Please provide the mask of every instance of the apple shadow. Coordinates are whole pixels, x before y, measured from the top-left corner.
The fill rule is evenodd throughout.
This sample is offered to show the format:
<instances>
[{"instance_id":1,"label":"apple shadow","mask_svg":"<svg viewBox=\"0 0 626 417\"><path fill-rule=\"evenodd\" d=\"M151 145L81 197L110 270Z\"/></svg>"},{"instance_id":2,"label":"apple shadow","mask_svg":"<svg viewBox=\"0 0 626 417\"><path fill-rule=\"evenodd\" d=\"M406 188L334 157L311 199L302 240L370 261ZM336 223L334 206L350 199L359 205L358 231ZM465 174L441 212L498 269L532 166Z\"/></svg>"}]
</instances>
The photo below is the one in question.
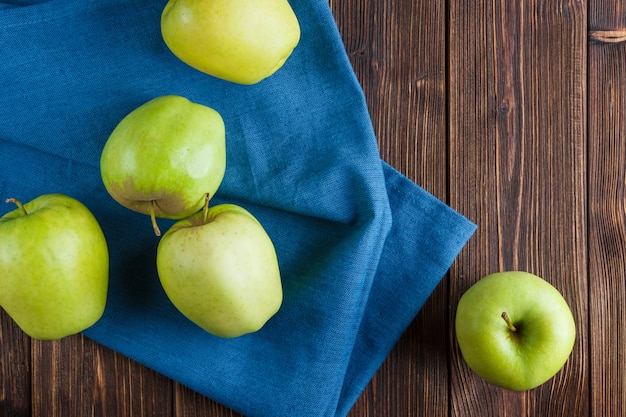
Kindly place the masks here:
<instances>
[{"instance_id":1,"label":"apple shadow","mask_svg":"<svg viewBox=\"0 0 626 417\"><path fill-rule=\"evenodd\" d=\"M119 302L124 304L124 309L131 309L139 311L144 311L149 310L151 305L160 302L165 295L160 284L156 268L156 249L157 243L150 243L144 247L133 251L129 251L121 254L119 262L115 269L111 274L110 291L111 296L119 300Z\"/></svg>"},{"instance_id":2,"label":"apple shadow","mask_svg":"<svg viewBox=\"0 0 626 417\"><path fill-rule=\"evenodd\" d=\"M112 218L105 219L107 224L115 225L104 230L108 242L110 259L109 286L106 314L112 314L117 319L128 319L146 317L151 314L155 307L170 303L159 281L156 265L156 253L160 237L155 236L147 216L137 213L129 212L122 208L116 207L102 215ZM159 224L163 232L170 226L169 221L163 221Z\"/></svg>"}]
</instances>

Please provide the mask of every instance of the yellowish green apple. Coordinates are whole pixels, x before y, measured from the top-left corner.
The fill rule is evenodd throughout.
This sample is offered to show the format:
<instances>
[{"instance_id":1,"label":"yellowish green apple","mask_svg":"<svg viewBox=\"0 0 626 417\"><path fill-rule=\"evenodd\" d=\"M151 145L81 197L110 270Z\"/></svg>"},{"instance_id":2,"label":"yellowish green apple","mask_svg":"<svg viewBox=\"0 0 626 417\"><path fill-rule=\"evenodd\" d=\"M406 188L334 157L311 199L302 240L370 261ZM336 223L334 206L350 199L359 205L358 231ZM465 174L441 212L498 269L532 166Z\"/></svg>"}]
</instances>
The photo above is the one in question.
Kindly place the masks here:
<instances>
[{"instance_id":1,"label":"yellowish green apple","mask_svg":"<svg viewBox=\"0 0 626 417\"><path fill-rule=\"evenodd\" d=\"M161 30L163 39L174 55L195 69L222 79L241 84L254 84L268 77L281 68L299 42L300 36L300 27L297 17L287 0L169 0L161 15Z\"/></svg>"},{"instance_id":2,"label":"yellowish green apple","mask_svg":"<svg viewBox=\"0 0 626 417\"><path fill-rule=\"evenodd\" d=\"M208 198L204 210L174 224L162 237L157 248L157 269L160 281L166 294L177 309L190 320L208 332L219 337L231 338L258 331L280 308L283 296L281 279L277 257L273 243L261 224L250 212L239 206L231 204L221 204L208 208Z\"/></svg>"},{"instance_id":3,"label":"yellowish green apple","mask_svg":"<svg viewBox=\"0 0 626 417\"><path fill-rule=\"evenodd\" d=\"M161 235L154 217L177 219L188 217L202 208L205 194L215 195L225 173L226 161L225 128L223 120L218 112L202 104L194 103L183 97L169 95L156 98L138 107L121 120L110 135L102 151L100 163L102 180L109 194L122 205L132 210L151 216L155 234Z\"/></svg>"},{"instance_id":4,"label":"yellowish green apple","mask_svg":"<svg viewBox=\"0 0 626 417\"><path fill-rule=\"evenodd\" d=\"M59 339L80 332L97 322L104 312L108 287L109 257L105 237L95 217L81 202L61 194L46 194L23 205L13 197L6 201L19 207L0 218L0 305L26 334L36 339L46 340Z\"/></svg>"},{"instance_id":5,"label":"yellowish green apple","mask_svg":"<svg viewBox=\"0 0 626 417\"><path fill-rule=\"evenodd\" d=\"M477 282L464 293L458 304L455 323L456 336L463 358L473 371L488 382L507 389L519 391L532 389L548 381L562 368L573 350L576 332L574 319L567 302L556 288L538 276L522 271L508 271L488 275Z\"/></svg>"}]
</instances>

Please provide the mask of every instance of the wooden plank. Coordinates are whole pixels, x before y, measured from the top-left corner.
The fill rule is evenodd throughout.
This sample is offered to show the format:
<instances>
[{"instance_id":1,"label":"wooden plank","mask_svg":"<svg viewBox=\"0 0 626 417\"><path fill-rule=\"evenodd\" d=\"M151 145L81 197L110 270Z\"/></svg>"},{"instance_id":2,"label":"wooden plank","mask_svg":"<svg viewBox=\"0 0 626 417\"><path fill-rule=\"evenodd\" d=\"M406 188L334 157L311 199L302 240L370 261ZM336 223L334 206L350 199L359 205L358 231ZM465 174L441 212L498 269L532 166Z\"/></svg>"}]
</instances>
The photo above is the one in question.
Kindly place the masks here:
<instances>
[{"instance_id":1,"label":"wooden plank","mask_svg":"<svg viewBox=\"0 0 626 417\"><path fill-rule=\"evenodd\" d=\"M587 275L585 160L586 3L579 1L545 2L541 1L499 2L452 0L450 5L450 125L451 205L478 223L478 230L451 270L450 305L455 306L463 292L484 275L501 270L525 270L540 275L561 290L572 308L578 328L578 338L572 355L564 368L554 379L534 390L520 393L503 390L487 384L472 373L463 361L456 344L452 350L451 389L452 415L467 416L588 415Z\"/></svg>"},{"instance_id":2,"label":"wooden plank","mask_svg":"<svg viewBox=\"0 0 626 417\"><path fill-rule=\"evenodd\" d=\"M623 1L611 0L591 0L590 5L589 87L589 203L590 301L589 305L590 325L591 391L591 415L598 417L617 417L623 415L626 398L626 333L623 328L626 321L626 57L626 8Z\"/></svg>"},{"instance_id":3,"label":"wooden plank","mask_svg":"<svg viewBox=\"0 0 626 417\"><path fill-rule=\"evenodd\" d=\"M243 417L241 414L237 413L225 406L220 404L213 400L203 396L179 384L175 384L174 409L173 416L188 417L203 417L207 416L216 417Z\"/></svg>"},{"instance_id":4,"label":"wooden plank","mask_svg":"<svg viewBox=\"0 0 626 417\"><path fill-rule=\"evenodd\" d=\"M431 1L396 0L391 2L346 0L330 2L350 60L364 91L383 159L442 200L447 198L446 115L446 79L445 10L444 3ZM448 348L447 321L447 285L444 281L438 288L425 307L391 353L351 411L350 416L403 416L446 415L448 410L448 376L446 352Z\"/></svg>"},{"instance_id":5,"label":"wooden plank","mask_svg":"<svg viewBox=\"0 0 626 417\"><path fill-rule=\"evenodd\" d=\"M30 338L22 332L6 312L0 309L0 416L13 416L18 417L31 415L31 369Z\"/></svg>"},{"instance_id":6,"label":"wooden plank","mask_svg":"<svg viewBox=\"0 0 626 417\"><path fill-rule=\"evenodd\" d=\"M80 335L76 335L55 341L33 341L32 404L32 415L37 416L64 417L69 416L124 416L143 415L168 417L172 415L172 385L168 379Z\"/></svg>"},{"instance_id":7,"label":"wooden plank","mask_svg":"<svg viewBox=\"0 0 626 417\"><path fill-rule=\"evenodd\" d=\"M430 192L442 199L446 200L446 80L445 9L443 3L434 1L418 2L407 0L398 0L387 2L346 0L330 2L352 65L364 91L381 150L382 158Z\"/></svg>"}]
</instances>

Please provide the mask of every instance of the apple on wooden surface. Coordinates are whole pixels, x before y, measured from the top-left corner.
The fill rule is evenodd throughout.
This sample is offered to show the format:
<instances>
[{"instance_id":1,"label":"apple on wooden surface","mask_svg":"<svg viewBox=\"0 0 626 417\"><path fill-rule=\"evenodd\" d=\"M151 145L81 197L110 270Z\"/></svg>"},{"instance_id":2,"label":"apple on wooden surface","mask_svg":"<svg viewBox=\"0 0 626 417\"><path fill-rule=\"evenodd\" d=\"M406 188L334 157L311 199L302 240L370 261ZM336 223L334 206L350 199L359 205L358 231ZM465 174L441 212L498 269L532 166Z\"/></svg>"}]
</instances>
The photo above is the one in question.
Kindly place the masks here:
<instances>
[{"instance_id":1,"label":"apple on wooden surface","mask_svg":"<svg viewBox=\"0 0 626 417\"><path fill-rule=\"evenodd\" d=\"M569 306L559 291L549 283L536 275L521 271L510 271L491 274L481 279L465 292L458 303L455 324L456 336L463 358L473 371L488 382L507 389L518 391L528 390L543 384L555 375L564 365L572 351L576 334L575 323Z\"/></svg>"},{"instance_id":2,"label":"apple on wooden surface","mask_svg":"<svg viewBox=\"0 0 626 417\"><path fill-rule=\"evenodd\" d=\"M268 77L281 68L299 42L300 36L300 28L298 20L287 0L169 0L161 15L161 30L164 41L175 56L195 69L222 79L241 84L254 84Z\"/></svg>"},{"instance_id":3,"label":"apple on wooden surface","mask_svg":"<svg viewBox=\"0 0 626 417\"><path fill-rule=\"evenodd\" d=\"M181 219L189 216L202 208L205 194L214 195L222 181L225 172L226 162L225 125L219 113L211 108L179 96L169 95L156 98L138 107L121 120L110 135L103 149L100 162L102 180L109 194L122 205L132 210L151 216L155 234L161 235L154 217Z\"/></svg>"},{"instance_id":4,"label":"apple on wooden surface","mask_svg":"<svg viewBox=\"0 0 626 417\"><path fill-rule=\"evenodd\" d=\"M161 238L157 250L157 269L159 278L165 292L173 304L183 315L211 334L225 338L232 338L257 331L279 310L283 298L281 278L275 248L270 238L258 220L244 208L231 204L221 204L209 208L207 197L204 209L189 218L178 221Z\"/></svg>"},{"instance_id":5,"label":"apple on wooden surface","mask_svg":"<svg viewBox=\"0 0 626 417\"><path fill-rule=\"evenodd\" d=\"M6 203L15 203L18 208L0 217L0 305L26 334L36 339L46 340L59 339L82 331L94 324L103 314L106 302L108 286L109 258L105 237L97 221L89 210L79 201L61 194L45 194L23 205L15 198L8 199Z\"/></svg>"}]
</instances>

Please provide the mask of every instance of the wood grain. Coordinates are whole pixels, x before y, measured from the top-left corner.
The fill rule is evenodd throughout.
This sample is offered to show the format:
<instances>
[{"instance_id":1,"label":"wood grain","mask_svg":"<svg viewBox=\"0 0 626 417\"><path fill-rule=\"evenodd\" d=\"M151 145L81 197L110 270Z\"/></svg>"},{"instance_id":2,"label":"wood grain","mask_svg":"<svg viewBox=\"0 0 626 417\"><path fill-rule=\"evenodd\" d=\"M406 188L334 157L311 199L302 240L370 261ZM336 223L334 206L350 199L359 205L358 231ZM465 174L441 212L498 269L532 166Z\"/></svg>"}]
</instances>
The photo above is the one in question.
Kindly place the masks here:
<instances>
[{"instance_id":1,"label":"wood grain","mask_svg":"<svg viewBox=\"0 0 626 417\"><path fill-rule=\"evenodd\" d=\"M82 336L77 335L57 341L33 341L32 358L33 373L32 378L32 416L145 416L166 417L172 415L172 381Z\"/></svg>"},{"instance_id":2,"label":"wood grain","mask_svg":"<svg viewBox=\"0 0 626 417\"><path fill-rule=\"evenodd\" d=\"M591 2L589 61L589 226L590 291L589 306L591 340L589 349L591 380L591 410L593 416L623 416L626 399L626 355L626 279L626 67L626 11L624 2L597 0Z\"/></svg>"},{"instance_id":3,"label":"wood grain","mask_svg":"<svg viewBox=\"0 0 626 417\"><path fill-rule=\"evenodd\" d=\"M564 369L550 382L532 391L519 393L509 392L488 385L474 375L464 363L456 346L451 350L452 416L588 415L587 309L586 214L586 131L585 127L586 95L586 9L584 3L576 1L552 2L531 1L513 2L474 2L452 1L450 5L450 95L451 205L475 220L479 226L477 233L452 269L452 277L463 276L467 279L451 279L450 304L454 306L464 291L480 277L501 270L525 270L542 276L563 292L573 311L579 333L574 352Z\"/></svg>"},{"instance_id":4,"label":"wood grain","mask_svg":"<svg viewBox=\"0 0 626 417\"><path fill-rule=\"evenodd\" d=\"M0 416L14 416L18 417L31 415L31 373L30 340L17 326L4 311L0 309Z\"/></svg>"}]
</instances>

